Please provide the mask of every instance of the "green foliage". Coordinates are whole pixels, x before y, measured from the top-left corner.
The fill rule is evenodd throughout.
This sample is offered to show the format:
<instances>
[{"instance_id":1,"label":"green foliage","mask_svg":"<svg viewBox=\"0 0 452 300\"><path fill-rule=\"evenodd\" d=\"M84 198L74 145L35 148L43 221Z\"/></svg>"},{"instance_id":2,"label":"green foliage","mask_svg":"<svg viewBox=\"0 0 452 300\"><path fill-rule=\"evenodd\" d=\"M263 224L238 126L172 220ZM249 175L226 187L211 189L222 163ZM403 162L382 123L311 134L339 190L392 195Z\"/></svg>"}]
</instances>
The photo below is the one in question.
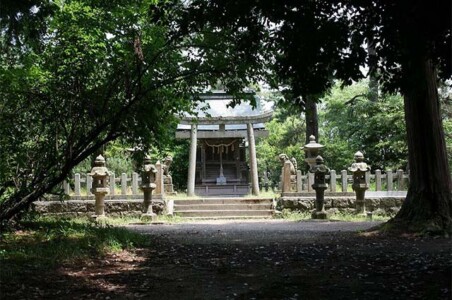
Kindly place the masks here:
<instances>
[{"instance_id":1,"label":"green foliage","mask_svg":"<svg viewBox=\"0 0 452 300\"><path fill-rule=\"evenodd\" d=\"M173 156L173 162L170 168L170 172L172 177L173 183L177 191L182 191L186 189L187 185L187 178L189 163L189 140L177 140L172 143L171 151L168 151L168 154Z\"/></svg>"},{"instance_id":2,"label":"green foliage","mask_svg":"<svg viewBox=\"0 0 452 300\"><path fill-rule=\"evenodd\" d=\"M277 218L293 221L303 221L312 220L310 211L306 211L302 212L297 210L283 209ZM358 222L370 221L365 216L353 214L353 213L340 212L330 216L329 220L332 221ZM372 221L387 222L390 218L389 216L373 215L372 217Z\"/></svg>"},{"instance_id":3,"label":"green foliage","mask_svg":"<svg viewBox=\"0 0 452 300\"><path fill-rule=\"evenodd\" d=\"M344 88L340 88L340 83L336 83L329 94L324 97L320 114L320 125L321 137L325 144L324 157L329 167L336 170L343 170L350 166L356 151L360 151L364 153L366 160L373 170L379 169L383 170L390 169L394 170L401 168L406 170L407 158L406 133L402 97L398 95L383 95L376 103L369 100L368 80L365 80Z\"/></svg>"},{"instance_id":4,"label":"green foliage","mask_svg":"<svg viewBox=\"0 0 452 300\"><path fill-rule=\"evenodd\" d=\"M43 15L38 27L44 33L35 40L38 46L11 43L7 19L1 14L0 46L13 48L0 63L0 140L2 147L0 154L0 198L6 199L0 203L0 222L7 221L45 193L56 192L55 187L70 174L73 168L99 151L105 145L119 138L124 145L136 146L143 150L136 156L142 156L154 148L163 153L175 129L178 115L185 111L190 111L196 106L195 95L220 78L231 92L237 92L260 74L258 64L229 64L233 61L242 61L249 48L231 43L237 39L246 41L244 32L230 29L223 33L214 33L208 30L190 30L175 23L185 7L179 2L150 0L142 1L102 1L71 0L54 2L52 13ZM110 166L119 171L127 167L127 163L113 154ZM86 160L80 168L89 169ZM19 31L20 36L27 36L27 31ZM6 189L13 189L13 194L5 194Z\"/></svg>"},{"instance_id":5,"label":"green foliage","mask_svg":"<svg viewBox=\"0 0 452 300\"><path fill-rule=\"evenodd\" d=\"M318 106L319 116L319 128L320 136L318 142L325 146L322 154L328 167L339 172L348 168L352 164L355 151L361 151L365 154L366 160L373 170L379 169L383 170L392 169L406 168L407 160L406 134L404 122L403 103L402 98L397 95L384 95L375 104L368 99L368 80L364 80L342 89L338 81ZM272 180L278 183L281 170L281 165L278 159L278 155L284 153L297 159L299 170L306 171L304 160L305 155L302 149L305 143L305 121L303 116L284 106L277 106L273 120L266 125L270 133L269 137L258 141L257 146L260 174L268 167L272 175Z\"/></svg>"},{"instance_id":6,"label":"green foliage","mask_svg":"<svg viewBox=\"0 0 452 300\"><path fill-rule=\"evenodd\" d=\"M149 241L145 236L131 232L126 229L108 225L105 227L96 227L86 219L67 219L42 218L22 223L22 231L2 233L0 244L0 263L2 266L4 274L11 272L16 268L21 268L25 266L32 266L35 268L46 268L65 262L70 262L79 261L87 259L96 259L107 254L136 248L149 246Z\"/></svg>"},{"instance_id":7,"label":"green foliage","mask_svg":"<svg viewBox=\"0 0 452 300\"><path fill-rule=\"evenodd\" d=\"M305 135L305 123L298 113L292 114L283 108L277 108L275 112L274 118L265 125L269 132L269 136L266 138L259 139L256 144L257 157L258 159L259 174L263 174L266 170L270 172L270 179L274 185L278 184L282 166L279 160L279 154L286 153L290 158L295 157L299 165L299 168L303 169L304 153L300 148L304 145Z\"/></svg>"}]
</instances>

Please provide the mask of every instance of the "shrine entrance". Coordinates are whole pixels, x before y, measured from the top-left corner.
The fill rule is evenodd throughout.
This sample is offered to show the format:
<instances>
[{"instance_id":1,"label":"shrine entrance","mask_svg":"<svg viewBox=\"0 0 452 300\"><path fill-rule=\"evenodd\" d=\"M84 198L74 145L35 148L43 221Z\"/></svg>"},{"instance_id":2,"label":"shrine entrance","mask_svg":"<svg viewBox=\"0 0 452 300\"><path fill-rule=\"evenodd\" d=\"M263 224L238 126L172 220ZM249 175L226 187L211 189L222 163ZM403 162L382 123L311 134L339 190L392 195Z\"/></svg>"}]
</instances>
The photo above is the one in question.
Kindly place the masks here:
<instances>
[{"instance_id":1,"label":"shrine entrance","mask_svg":"<svg viewBox=\"0 0 452 300\"><path fill-rule=\"evenodd\" d=\"M245 195L249 193L249 174L248 165L246 161L246 155L245 140L237 138L228 138L226 139L203 139L199 141L200 146L198 148L199 152L196 163L197 167L195 181L195 195Z\"/></svg>"},{"instance_id":2,"label":"shrine entrance","mask_svg":"<svg viewBox=\"0 0 452 300\"><path fill-rule=\"evenodd\" d=\"M265 128L264 123L272 118L272 111L263 112L260 103L260 99L256 98L257 105L254 109L248 102L243 102L233 108L227 106L233 98L222 91L200 96L205 107L199 109L197 117L187 116L182 118L176 133L176 138L190 138L191 145L190 150L189 170L187 188L187 193L190 197L194 195L203 196L242 196L250 193L250 188L253 195L259 195L256 152L255 147L255 137L268 137L268 132Z\"/></svg>"}]
</instances>

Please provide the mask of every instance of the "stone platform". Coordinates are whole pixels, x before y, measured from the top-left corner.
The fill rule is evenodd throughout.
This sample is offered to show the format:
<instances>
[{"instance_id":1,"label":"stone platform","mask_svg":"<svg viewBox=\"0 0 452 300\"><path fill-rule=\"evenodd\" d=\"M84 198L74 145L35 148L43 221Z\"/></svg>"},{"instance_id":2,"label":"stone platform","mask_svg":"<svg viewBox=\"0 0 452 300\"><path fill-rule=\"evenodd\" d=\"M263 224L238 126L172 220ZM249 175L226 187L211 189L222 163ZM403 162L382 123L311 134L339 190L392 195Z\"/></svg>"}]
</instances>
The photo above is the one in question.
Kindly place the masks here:
<instances>
[{"instance_id":1,"label":"stone platform","mask_svg":"<svg viewBox=\"0 0 452 300\"><path fill-rule=\"evenodd\" d=\"M72 217L89 217L95 214L95 200L71 200L59 201L51 200L49 201L37 201L32 204L32 210L37 213L44 215L48 215ZM142 215L143 203L142 199L118 199L114 200L105 200L105 214L109 217L139 217ZM163 200L153 199L152 202L153 213L162 214L165 208L165 203Z\"/></svg>"},{"instance_id":2,"label":"stone platform","mask_svg":"<svg viewBox=\"0 0 452 300\"><path fill-rule=\"evenodd\" d=\"M275 204L273 198L261 198L239 197L214 197L209 198L204 198L176 200L170 201L168 209L169 211L173 211L174 215L184 218L195 219L225 219L256 218L262 219L265 218L272 218L275 212Z\"/></svg>"},{"instance_id":3,"label":"stone platform","mask_svg":"<svg viewBox=\"0 0 452 300\"><path fill-rule=\"evenodd\" d=\"M388 214L393 215L400 209L406 196L406 192L370 192L366 192L365 200L366 210L382 214ZM315 209L315 193L285 193L278 200L277 210L285 209L296 210L304 212L309 212ZM354 193L325 193L325 209L335 212L343 212L347 213L354 212L356 199Z\"/></svg>"}]
</instances>

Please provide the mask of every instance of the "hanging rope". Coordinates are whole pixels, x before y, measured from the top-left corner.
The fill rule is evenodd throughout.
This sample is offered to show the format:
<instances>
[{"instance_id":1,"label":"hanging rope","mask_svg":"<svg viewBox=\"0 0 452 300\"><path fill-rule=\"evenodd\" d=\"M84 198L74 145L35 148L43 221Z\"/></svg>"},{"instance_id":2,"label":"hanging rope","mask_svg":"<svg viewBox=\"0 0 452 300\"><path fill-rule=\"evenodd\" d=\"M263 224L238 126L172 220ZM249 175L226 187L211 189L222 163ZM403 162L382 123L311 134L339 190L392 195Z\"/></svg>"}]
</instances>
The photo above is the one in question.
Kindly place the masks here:
<instances>
[{"instance_id":1,"label":"hanging rope","mask_svg":"<svg viewBox=\"0 0 452 300\"><path fill-rule=\"evenodd\" d=\"M229 149L229 147L231 147L231 151L234 151L234 144L235 144L237 140L233 140L231 143L227 144L210 144L206 141L205 140L206 145L212 148L212 152L214 155L215 151L215 147L217 149L217 153L228 153Z\"/></svg>"}]
</instances>

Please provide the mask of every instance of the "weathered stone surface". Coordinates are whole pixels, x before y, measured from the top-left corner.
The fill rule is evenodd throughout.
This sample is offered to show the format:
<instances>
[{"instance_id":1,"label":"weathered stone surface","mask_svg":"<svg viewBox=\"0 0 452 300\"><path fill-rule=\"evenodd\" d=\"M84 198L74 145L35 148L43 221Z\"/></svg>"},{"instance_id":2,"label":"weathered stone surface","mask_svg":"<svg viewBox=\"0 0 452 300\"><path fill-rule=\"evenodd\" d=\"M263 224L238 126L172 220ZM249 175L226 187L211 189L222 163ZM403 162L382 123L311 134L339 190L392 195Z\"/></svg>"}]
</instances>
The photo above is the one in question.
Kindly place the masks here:
<instances>
[{"instance_id":1,"label":"weathered stone surface","mask_svg":"<svg viewBox=\"0 0 452 300\"><path fill-rule=\"evenodd\" d=\"M314 199L285 199L281 200L281 198L278 202L278 206L282 209L287 208L287 209L305 211L309 211L313 209L314 207Z\"/></svg>"},{"instance_id":2,"label":"weathered stone surface","mask_svg":"<svg viewBox=\"0 0 452 300\"><path fill-rule=\"evenodd\" d=\"M399 197L383 197L381 198L371 198L365 199L366 203L367 211L377 211L377 213L381 213L387 215L394 215L400 208L405 198ZM315 194L310 197L281 197L278 201L278 209L287 209L305 211L311 211L314 207ZM342 212L354 212L356 199L353 197L346 196L348 197L325 197L325 208L329 211L332 209Z\"/></svg>"},{"instance_id":3,"label":"weathered stone surface","mask_svg":"<svg viewBox=\"0 0 452 300\"><path fill-rule=\"evenodd\" d=\"M129 205L128 201L122 203L120 202L112 202L106 203L106 211L107 213L120 212L124 210L128 210L129 209Z\"/></svg>"},{"instance_id":4,"label":"weathered stone surface","mask_svg":"<svg viewBox=\"0 0 452 300\"><path fill-rule=\"evenodd\" d=\"M395 198L386 198L385 201L381 201L380 206L380 208L387 210L391 208L392 207L396 207L396 202Z\"/></svg>"},{"instance_id":5,"label":"weathered stone surface","mask_svg":"<svg viewBox=\"0 0 452 300\"><path fill-rule=\"evenodd\" d=\"M372 211L373 215L376 216L386 216L387 214L388 213L384 210L380 208L377 209Z\"/></svg>"},{"instance_id":6,"label":"weathered stone surface","mask_svg":"<svg viewBox=\"0 0 452 300\"><path fill-rule=\"evenodd\" d=\"M401 207L391 207L389 210L390 215L393 216L394 216L399 212L400 208Z\"/></svg>"},{"instance_id":7,"label":"weathered stone surface","mask_svg":"<svg viewBox=\"0 0 452 300\"><path fill-rule=\"evenodd\" d=\"M332 206L332 199L325 199L324 201L324 205L325 209L331 208Z\"/></svg>"},{"instance_id":8,"label":"weathered stone surface","mask_svg":"<svg viewBox=\"0 0 452 300\"><path fill-rule=\"evenodd\" d=\"M32 208L34 212L45 215L58 215L71 217L82 216L92 216L95 211L95 202L92 200L68 200L66 201L37 201L33 203ZM128 216L139 217L142 213L142 208L143 200L105 200L105 209L107 217L115 217ZM165 205L163 200L152 200L153 211L157 213L162 213Z\"/></svg>"},{"instance_id":9,"label":"weathered stone surface","mask_svg":"<svg viewBox=\"0 0 452 300\"><path fill-rule=\"evenodd\" d=\"M331 208L327 210L327 212L330 216L334 216L334 215L339 213L341 211L337 208Z\"/></svg>"},{"instance_id":10,"label":"weathered stone surface","mask_svg":"<svg viewBox=\"0 0 452 300\"><path fill-rule=\"evenodd\" d=\"M380 207L380 199L376 198L369 198L365 199L366 210L371 211L372 211Z\"/></svg>"}]
</instances>

